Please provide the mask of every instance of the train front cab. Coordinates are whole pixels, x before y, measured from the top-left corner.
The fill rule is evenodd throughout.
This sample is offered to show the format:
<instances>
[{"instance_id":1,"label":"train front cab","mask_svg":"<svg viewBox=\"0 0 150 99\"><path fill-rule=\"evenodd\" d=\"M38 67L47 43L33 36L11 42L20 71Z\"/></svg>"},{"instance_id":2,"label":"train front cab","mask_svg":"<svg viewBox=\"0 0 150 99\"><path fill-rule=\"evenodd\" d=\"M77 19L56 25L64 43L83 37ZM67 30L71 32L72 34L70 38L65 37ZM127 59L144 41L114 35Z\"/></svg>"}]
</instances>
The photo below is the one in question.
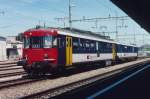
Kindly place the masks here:
<instances>
[{"instance_id":1,"label":"train front cab","mask_svg":"<svg viewBox=\"0 0 150 99\"><path fill-rule=\"evenodd\" d=\"M22 62L23 67L28 73L41 71L43 72L51 70L52 68L56 68L57 66L58 51L57 50L57 35L55 35L51 32L39 31L41 32L37 31L28 31L30 32L25 32L24 35L24 42L23 57Z\"/></svg>"}]
</instances>

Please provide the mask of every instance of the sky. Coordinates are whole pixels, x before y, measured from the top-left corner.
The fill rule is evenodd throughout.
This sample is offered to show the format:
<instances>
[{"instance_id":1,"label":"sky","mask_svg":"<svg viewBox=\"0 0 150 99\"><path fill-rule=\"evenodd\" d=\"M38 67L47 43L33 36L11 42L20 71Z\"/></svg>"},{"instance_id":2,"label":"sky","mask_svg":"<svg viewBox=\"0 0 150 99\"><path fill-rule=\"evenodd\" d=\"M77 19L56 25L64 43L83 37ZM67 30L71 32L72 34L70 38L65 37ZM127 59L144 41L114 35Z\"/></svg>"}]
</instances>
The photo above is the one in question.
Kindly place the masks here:
<instances>
[{"instance_id":1,"label":"sky","mask_svg":"<svg viewBox=\"0 0 150 99\"><path fill-rule=\"evenodd\" d=\"M41 25L46 24L46 26L53 27L61 27L68 26L68 19L59 21L55 19L58 18L64 18L68 17L68 1L70 0L0 0L0 36L13 36L23 32L30 28L32 28L36 26L37 25ZM116 39L116 33L113 31L116 31L116 24L117 22L118 37L119 42L130 44L137 44L138 46L144 44L148 44L150 39L150 35L144 30L134 21L129 17L124 20L125 21L117 19L117 21L113 19L103 20L98 20L96 26L96 21L88 22L83 21L81 22L72 22L72 27L95 32L99 32L111 37L112 39ZM108 18L109 16L113 17L120 16L127 16L127 14L126 14L122 11L109 0L71 0L72 4L72 20L76 20L86 18ZM106 32L111 32L109 33L104 33Z\"/></svg>"}]
</instances>

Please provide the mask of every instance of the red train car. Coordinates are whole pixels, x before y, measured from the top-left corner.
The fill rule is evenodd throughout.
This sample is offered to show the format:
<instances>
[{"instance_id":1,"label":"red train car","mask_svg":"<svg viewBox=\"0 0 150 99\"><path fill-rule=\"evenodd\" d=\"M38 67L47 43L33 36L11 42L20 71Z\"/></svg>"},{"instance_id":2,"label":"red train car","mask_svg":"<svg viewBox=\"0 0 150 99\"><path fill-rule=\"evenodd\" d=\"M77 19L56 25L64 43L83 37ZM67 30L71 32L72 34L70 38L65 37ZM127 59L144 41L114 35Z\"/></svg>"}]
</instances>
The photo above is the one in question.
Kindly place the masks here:
<instances>
[{"instance_id":1,"label":"red train car","mask_svg":"<svg viewBox=\"0 0 150 99\"><path fill-rule=\"evenodd\" d=\"M34 72L42 71L51 71L48 69L51 69L56 68L58 60L58 49L56 47L57 43L56 39L57 33L58 32L54 30L40 29L32 29L34 30L29 30L25 32L24 33L24 41L23 58L22 60L23 68L29 73L33 72L33 68L34 70Z\"/></svg>"}]
</instances>

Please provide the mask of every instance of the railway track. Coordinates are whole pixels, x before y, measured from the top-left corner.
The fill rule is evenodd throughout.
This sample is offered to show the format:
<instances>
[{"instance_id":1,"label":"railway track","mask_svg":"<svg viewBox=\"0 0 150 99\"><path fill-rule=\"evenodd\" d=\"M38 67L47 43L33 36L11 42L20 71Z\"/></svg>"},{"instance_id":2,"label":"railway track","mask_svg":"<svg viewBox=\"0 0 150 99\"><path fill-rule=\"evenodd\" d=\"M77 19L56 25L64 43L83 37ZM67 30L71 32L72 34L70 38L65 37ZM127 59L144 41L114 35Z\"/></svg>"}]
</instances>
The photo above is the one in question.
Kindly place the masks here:
<instances>
[{"instance_id":1,"label":"railway track","mask_svg":"<svg viewBox=\"0 0 150 99\"><path fill-rule=\"evenodd\" d=\"M7 61L3 62L0 62L0 79L7 77L17 76L20 75L24 75L25 73L22 67L23 66L17 66L16 61Z\"/></svg>"},{"instance_id":2,"label":"railway track","mask_svg":"<svg viewBox=\"0 0 150 99\"><path fill-rule=\"evenodd\" d=\"M0 68L0 71L4 71L13 70L22 69L22 66L13 66L9 67L6 67Z\"/></svg>"},{"instance_id":3,"label":"railway track","mask_svg":"<svg viewBox=\"0 0 150 99\"><path fill-rule=\"evenodd\" d=\"M18 62L16 61L3 61L5 62L0 62L0 65L4 65L15 64Z\"/></svg>"},{"instance_id":4,"label":"railway track","mask_svg":"<svg viewBox=\"0 0 150 99\"><path fill-rule=\"evenodd\" d=\"M71 84L68 84L56 87L56 88L49 89L44 91L32 94L27 96L21 97L23 99L45 99L54 97L60 95L69 91L71 91L77 88L93 83L96 81L100 80L103 81L109 79L115 75L121 73L125 72L129 69L131 70L141 66L143 66L143 62L142 64L138 64L130 66L131 67L126 67L115 70L105 73L98 75L88 78L78 81L70 83ZM145 65L148 63L144 63Z\"/></svg>"},{"instance_id":5,"label":"railway track","mask_svg":"<svg viewBox=\"0 0 150 99\"><path fill-rule=\"evenodd\" d=\"M0 69L3 68L7 68L17 66L16 64L6 64L4 65L0 65Z\"/></svg>"},{"instance_id":6,"label":"railway track","mask_svg":"<svg viewBox=\"0 0 150 99\"><path fill-rule=\"evenodd\" d=\"M8 73L0 74L0 78L9 77L14 76L27 74L23 71L19 71L21 72Z\"/></svg>"},{"instance_id":7,"label":"railway track","mask_svg":"<svg viewBox=\"0 0 150 99\"><path fill-rule=\"evenodd\" d=\"M0 82L0 90L4 89L5 88L13 87L25 84L27 84L39 81L44 80L45 80L45 78L31 79L26 75L23 76L23 75L19 76L15 76L17 77L13 79Z\"/></svg>"},{"instance_id":8,"label":"railway track","mask_svg":"<svg viewBox=\"0 0 150 99\"><path fill-rule=\"evenodd\" d=\"M26 73L23 69L22 66L17 66L15 62L11 63L10 62L6 63L0 63L0 89L5 88L12 87L10 86L15 86L23 84L30 83L32 82L42 80L40 79L29 79L29 78Z\"/></svg>"}]
</instances>

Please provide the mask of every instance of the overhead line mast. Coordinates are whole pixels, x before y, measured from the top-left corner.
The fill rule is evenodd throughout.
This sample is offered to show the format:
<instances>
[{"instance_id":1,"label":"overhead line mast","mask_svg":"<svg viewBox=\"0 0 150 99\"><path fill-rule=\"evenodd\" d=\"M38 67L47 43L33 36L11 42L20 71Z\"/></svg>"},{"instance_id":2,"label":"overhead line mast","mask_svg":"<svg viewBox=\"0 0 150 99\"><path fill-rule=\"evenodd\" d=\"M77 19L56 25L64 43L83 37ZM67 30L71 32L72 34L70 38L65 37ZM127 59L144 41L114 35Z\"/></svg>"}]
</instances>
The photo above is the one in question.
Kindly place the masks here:
<instances>
[{"instance_id":1,"label":"overhead line mast","mask_svg":"<svg viewBox=\"0 0 150 99\"><path fill-rule=\"evenodd\" d=\"M73 5L72 4L72 0L69 0L69 27L71 31L72 27L72 9Z\"/></svg>"},{"instance_id":2,"label":"overhead line mast","mask_svg":"<svg viewBox=\"0 0 150 99\"><path fill-rule=\"evenodd\" d=\"M0 11L0 14L4 15L6 13L4 11Z\"/></svg>"},{"instance_id":3,"label":"overhead line mast","mask_svg":"<svg viewBox=\"0 0 150 99\"><path fill-rule=\"evenodd\" d=\"M69 0L69 25L70 31L72 28L72 9L71 0Z\"/></svg>"},{"instance_id":4,"label":"overhead line mast","mask_svg":"<svg viewBox=\"0 0 150 99\"><path fill-rule=\"evenodd\" d=\"M65 20L68 20L69 26L70 31L72 28L72 21L73 23L72 18L72 6L73 8L72 4L72 0L69 0L68 9L68 17L59 18L55 18L55 20L59 21L63 21L64 25L64 27L66 27Z\"/></svg>"}]
</instances>

